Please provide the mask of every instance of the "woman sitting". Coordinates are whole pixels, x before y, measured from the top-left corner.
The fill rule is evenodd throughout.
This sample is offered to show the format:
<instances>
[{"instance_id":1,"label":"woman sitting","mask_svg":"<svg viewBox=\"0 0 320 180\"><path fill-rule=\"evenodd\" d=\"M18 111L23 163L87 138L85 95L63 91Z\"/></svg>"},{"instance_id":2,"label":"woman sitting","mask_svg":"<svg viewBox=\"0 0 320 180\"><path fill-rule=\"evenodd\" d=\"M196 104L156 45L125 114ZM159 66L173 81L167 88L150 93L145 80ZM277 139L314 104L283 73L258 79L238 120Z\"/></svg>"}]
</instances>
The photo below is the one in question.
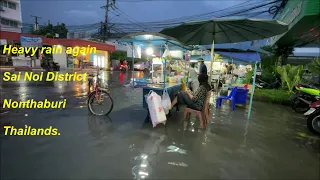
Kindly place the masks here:
<instances>
[{"instance_id":1,"label":"woman sitting","mask_svg":"<svg viewBox=\"0 0 320 180\"><path fill-rule=\"evenodd\" d=\"M177 111L179 111L179 104L183 104L187 105L187 107L192 109L201 111L203 107L206 100L206 98L207 92L211 90L211 88L209 84L208 83L208 75L204 74L200 74L198 77L199 84L199 88L193 93L189 90L181 92L178 93L176 97L172 100L172 107L176 106Z\"/></svg>"}]
</instances>

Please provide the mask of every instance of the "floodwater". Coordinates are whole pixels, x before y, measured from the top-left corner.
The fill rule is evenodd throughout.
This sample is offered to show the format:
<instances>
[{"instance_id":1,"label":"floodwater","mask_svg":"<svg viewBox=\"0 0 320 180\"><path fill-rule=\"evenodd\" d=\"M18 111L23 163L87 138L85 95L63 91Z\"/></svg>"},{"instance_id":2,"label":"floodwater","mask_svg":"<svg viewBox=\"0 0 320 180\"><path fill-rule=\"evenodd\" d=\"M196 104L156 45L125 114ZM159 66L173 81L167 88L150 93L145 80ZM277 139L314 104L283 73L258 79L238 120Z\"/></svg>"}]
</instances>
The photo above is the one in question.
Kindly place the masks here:
<instances>
[{"instance_id":1,"label":"floodwater","mask_svg":"<svg viewBox=\"0 0 320 180\"><path fill-rule=\"evenodd\" d=\"M198 121L193 116L188 120L183 120L183 108L178 112L172 111L172 115L165 126L161 124L154 129L150 123L144 123L147 111L142 108L142 90L122 86L129 83L130 73L104 72L103 80L108 81L114 101L114 108L110 116L99 117L90 115L85 102L87 89L84 83L60 82L49 83L45 82L23 83L24 82L9 83L1 82L1 98L11 98L15 100L42 99L58 100L62 96L68 100L67 109L61 110L39 109L41 110L13 109L8 113L0 116L2 121L8 122L17 127L23 127L27 125L34 127L57 127L62 135L48 137L32 136L1 136L1 179L136 179L240 179L244 178L257 179L319 179L319 137L312 134L306 129L306 120L302 115L294 113L289 107L259 102L254 102L250 121L246 120L248 107L237 107L233 113L228 103L224 103L220 109L216 110L212 99L211 121L206 130L200 129Z\"/></svg>"}]
</instances>

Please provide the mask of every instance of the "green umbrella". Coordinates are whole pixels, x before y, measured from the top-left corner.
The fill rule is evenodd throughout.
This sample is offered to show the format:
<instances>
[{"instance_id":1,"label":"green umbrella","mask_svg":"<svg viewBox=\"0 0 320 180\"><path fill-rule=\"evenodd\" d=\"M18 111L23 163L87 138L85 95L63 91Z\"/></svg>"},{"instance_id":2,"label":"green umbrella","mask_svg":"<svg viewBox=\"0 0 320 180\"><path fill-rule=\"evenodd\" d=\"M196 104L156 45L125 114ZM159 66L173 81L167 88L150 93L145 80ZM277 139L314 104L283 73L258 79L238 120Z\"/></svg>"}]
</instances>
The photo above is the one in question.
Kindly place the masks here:
<instances>
[{"instance_id":1,"label":"green umbrella","mask_svg":"<svg viewBox=\"0 0 320 180\"><path fill-rule=\"evenodd\" d=\"M288 30L288 25L279 21L275 20L256 19L240 18L235 19L216 19L204 21L185 23L175 27L163 29L160 33L175 38L186 45L207 45L212 44L211 53L211 62L210 69L212 69L212 65L214 61L214 44L227 43L232 43L250 41L268 38L274 36L284 33ZM255 70L253 85L250 101L250 105L248 115L248 119L250 118L254 88L255 79L256 71L256 67ZM212 76L212 72L211 70L209 78L211 84Z\"/></svg>"},{"instance_id":2,"label":"green umbrella","mask_svg":"<svg viewBox=\"0 0 320 180\"><path fill-rule=\"evenodd\" d=\"M276 20L254 19L241 19L216 19L205 21L194 22L186 23L180 25L172 28L166 28L159 33L173 37L177 39L186 45L207 45L213 42L217 44L224 43L231 43L249 41L263 39L271 37L280 34L285 33L288 29L288 25L283 23Z\"/></svg>"}]
</instances>

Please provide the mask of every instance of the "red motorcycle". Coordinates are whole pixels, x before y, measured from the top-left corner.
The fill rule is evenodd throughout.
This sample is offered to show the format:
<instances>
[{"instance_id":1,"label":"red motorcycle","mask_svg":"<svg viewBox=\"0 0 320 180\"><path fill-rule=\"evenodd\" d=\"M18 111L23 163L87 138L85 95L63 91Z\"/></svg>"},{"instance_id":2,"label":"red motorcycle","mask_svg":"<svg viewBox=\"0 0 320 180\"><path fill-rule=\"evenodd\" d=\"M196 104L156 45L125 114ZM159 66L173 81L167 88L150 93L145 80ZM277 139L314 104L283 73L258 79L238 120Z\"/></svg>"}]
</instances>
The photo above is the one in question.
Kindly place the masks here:
<instances>
[{"instance_id":1,"label":"red motorcycle","mask_svg":"<svg viewBox=\"0 0 320 180\"><path fill-rule=\"evenodd\" d=\"M129 70L126 60L125 60L121 63L120 67L120 71L128 71Z\"/></svg>"},{"instance_id":2,"label":"red motorcycle","mask_svg":"<svg viewBox=\"0 0 320 180\"><path fill-rule=\"evenodd\" d=\"M308 117L307 122L307 126L310 131L317 134L320 134L320 100L318 100L318 101L311 103L310 108L304 115Z\"/></svg>"}]
</instances>

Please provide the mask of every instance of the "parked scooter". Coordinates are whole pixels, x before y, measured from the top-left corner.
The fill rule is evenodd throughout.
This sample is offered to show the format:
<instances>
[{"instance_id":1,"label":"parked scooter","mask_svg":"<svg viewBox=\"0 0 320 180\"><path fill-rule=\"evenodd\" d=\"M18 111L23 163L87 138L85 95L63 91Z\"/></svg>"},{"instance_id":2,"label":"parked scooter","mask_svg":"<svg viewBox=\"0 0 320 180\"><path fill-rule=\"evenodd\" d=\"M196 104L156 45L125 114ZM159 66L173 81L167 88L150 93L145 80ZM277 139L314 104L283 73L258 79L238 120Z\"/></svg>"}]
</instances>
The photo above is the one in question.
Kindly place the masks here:
<instances>
[{"instance_id":1,"label":"parked scooter","mask_svg":"<svg viewBox=\"0 0 320 180\"><path fill-rule=\"evenodd\" d=\"M318 101L316 100L320 100L320 90L315 87L312 86L299 84L295 86L295 90L296 90L295 94L291 96L292 107L296 112L301 113L306 112L309 108L312 103Z\"/></svg>"},{"instance_id":2,"label":"parked scooter","mask_svg":"<svg viewBox=\"0 0 320 180\"><path fill-rule=\"evenodd\" d=\"M274 79L276 80L270 83L268 83L259 78L257 78L257 82L255 83L255 87L262 89L279 89L281 86L281 80L278 78Z\"/></svg>"},{"instance_id":3,"label":"parked scooter","mask_svg":"<svg viewBox=\"0 0 320 180\"><path fill-rule=\"evenodd\" d=\"M320 134L320 100L315 102L310 105L310 108L304 115L308 117L307 122L307 126L310 131L317 134Z\"/></svg>"}]
</instances>

